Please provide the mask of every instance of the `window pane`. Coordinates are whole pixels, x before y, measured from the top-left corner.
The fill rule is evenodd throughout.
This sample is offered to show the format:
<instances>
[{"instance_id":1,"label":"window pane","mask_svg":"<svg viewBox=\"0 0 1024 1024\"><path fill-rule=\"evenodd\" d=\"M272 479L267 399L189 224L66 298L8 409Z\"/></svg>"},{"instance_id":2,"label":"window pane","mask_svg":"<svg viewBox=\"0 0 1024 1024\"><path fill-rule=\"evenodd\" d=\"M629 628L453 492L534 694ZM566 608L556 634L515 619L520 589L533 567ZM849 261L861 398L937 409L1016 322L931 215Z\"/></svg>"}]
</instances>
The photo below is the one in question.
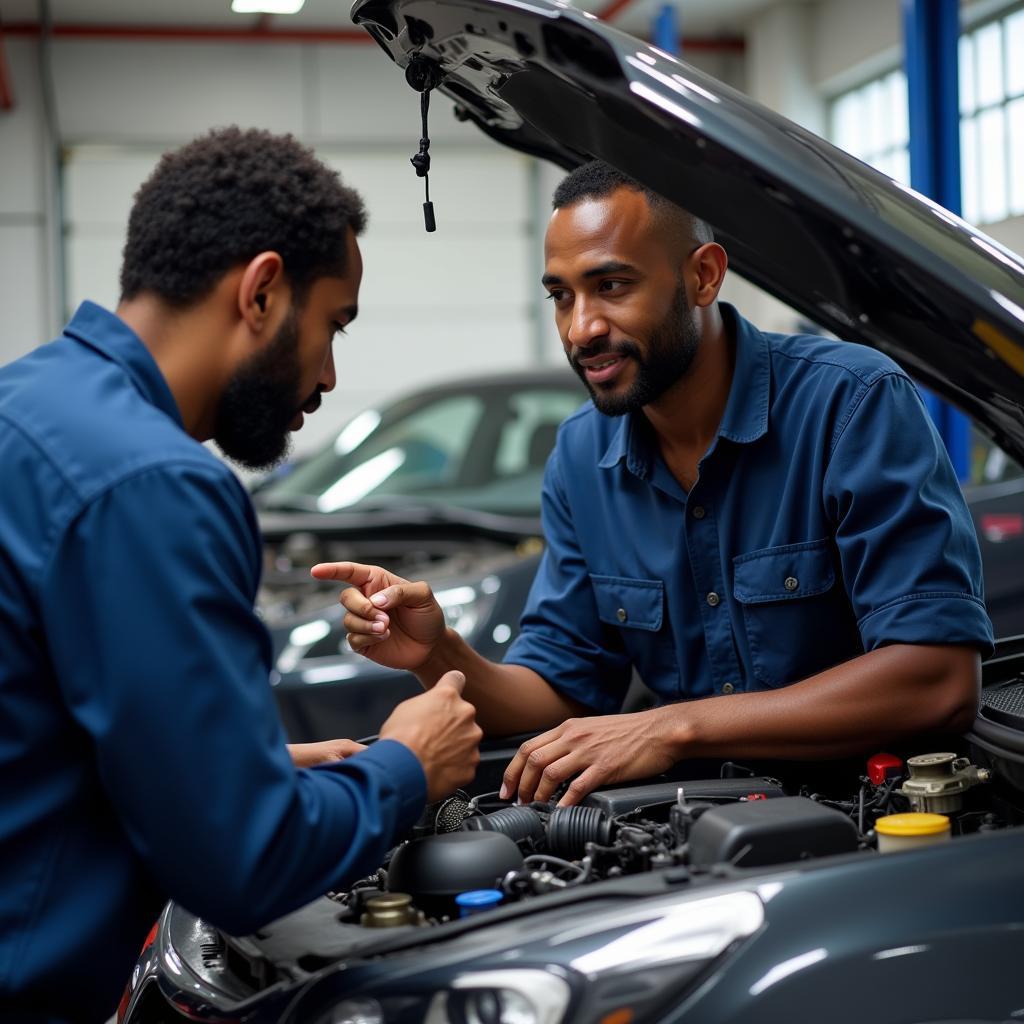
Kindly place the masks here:
<instances>
[{"instance_id":1,"label":"window pane","mask_svg":"<svg viewBox=\"0 0 1024 1024\"><path fill-rule=\"evenodd\" d=\"M889 129L887 118L886 90L881 80L876 80L865 87L866 101L865 124L866 154L867 160L873 160L880 152L886 148Z\"/></svg>"},{"instance_id":2,"label":"window pane","mask_svg":"<svg viewBox=\"0 0 1024 1024\"><path fill-rule=\"evenodd\" d=\"M961 114L968 114L974 111L976 104L974 42L972 36L964 35L959 38L959 68L958 66L960 109Z\"/></svg>"},{"instance_id":3,"label":"window pane","mask_svg":"<svg viewBox=\"0 0 1024 1024\"><path fill-rule=\"evenodd\" d=\"M1020 10L1006 18L1004 23L1006 36L1006 72L1007 92L1011 95L1019 95L1024 94L1024 10Z\"/></svg>"},{"instance_id":4,"label":"window pane","mask_svg":"<svg viewBox=\"0 0 1024 1024\"><path fill-rule=\"evenodd\" d=\"M1010 212L1015 215L1024 214L1024 97L1010 102L1007 107L1007 117L1010 177Z\"/></svg>"},{"instance_id":5,"label":"window pane","mask_svg":"<svg viewBox=\"0 0 1024 1024\"><path fill-rule=\"evenodd\" d=\"M907 83L906 75L899 70L888 77L890 114L892 121L891 143L898 146L905 146L909 138Z\"/></svg>"},{"instance_id":6,"label":"window pane","mask_svg":"<svg viewBox=\"0 0 1024 1024\"><path fill-rule=\"evenodd\" d=\"M965 220L975 224L980 220L980 207L978 167L977 118L969 118L961 121L960 137L961 141L962 214Z\"/></svg>"},{"instance_id":7,"label":"window pane","mask_svg":"<svg viewBox=\"0 0 1024 1024\"><path fill-rule=\"evenodd\" d=\"M1002 48L1002 33L1001 24L997 22L980 29L975 33L978 80L977 102L979 107L1001 102L1004 98Z\"/></svg>"},{"instance_id":8,"label":"window pane","mask_svg":"<svg viewBox=\"0 0 1024 1024\"><path fill-rule=\"evenodd\" d=\"M856 156L860 156L861 148L860 128L862 121L860 117L860 98L856 92L852 92L838 98L833 107L833 140L837 146Z\"/></svg>"},{"instance_id":9,"label":"window pane","mask_svg":"<svg viewBox=\"0 0 1024 1024\"><path fill-rule=\"evenodd\" d=\"M981 223L989 223L1005 219L1008 211L1006 174L1006 149L1004 108L983 111L979 116L978 153L980 176Z\"/></svg>"},{"instance_id":10,"label":"window pane","mask_svg":"<svg viewBox=\"0 0 1024 1024\"><path fill-rule=\"evenodd\" d=\"M895 166L893 177L904 184L910 185L910 160L909 151L905 148L896 152L894 159Z\"/></svg>"}]
</instances>

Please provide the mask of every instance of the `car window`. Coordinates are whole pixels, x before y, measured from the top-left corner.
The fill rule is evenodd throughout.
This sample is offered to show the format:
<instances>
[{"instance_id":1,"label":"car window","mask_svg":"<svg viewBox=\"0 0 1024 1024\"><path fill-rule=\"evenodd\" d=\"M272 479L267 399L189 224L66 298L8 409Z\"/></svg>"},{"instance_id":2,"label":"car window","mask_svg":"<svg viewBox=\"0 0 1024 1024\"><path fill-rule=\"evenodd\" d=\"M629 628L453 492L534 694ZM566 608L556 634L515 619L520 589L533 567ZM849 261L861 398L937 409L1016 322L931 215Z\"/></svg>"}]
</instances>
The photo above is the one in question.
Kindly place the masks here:
<instances>
[{"instance_id":1,"label":"car window","mask_svg":"<svg viewBox=\"0 0 1024 1024\"><path fill-rule=\"evenodd\" d=\"M516 393L511 396L508 405L510 415L501 434L494 462L496 476L505 477L523 474L544 466L548 455L553 448L558 425L581 404L581 394L570 392L536 390Z\"/></svg>"},{"instance_id":2,"label":"car window","mask_svg":"<svg viewBox=\"0 0 1024 1024\"><path fill-rule=\"evenodd\" d=\"M329 512L382 502L429 502L480 511L514 514L538 513L544 465L553 446L559 423L585 401L585 393L569 378L563 386L510 385L467 388L464 392L445 391L436 396L426 393L399 401L389 407L362 413L347 424L332 443L260 491L259 500L264 507L299 508Z\"/></svg>"}]
</instances>

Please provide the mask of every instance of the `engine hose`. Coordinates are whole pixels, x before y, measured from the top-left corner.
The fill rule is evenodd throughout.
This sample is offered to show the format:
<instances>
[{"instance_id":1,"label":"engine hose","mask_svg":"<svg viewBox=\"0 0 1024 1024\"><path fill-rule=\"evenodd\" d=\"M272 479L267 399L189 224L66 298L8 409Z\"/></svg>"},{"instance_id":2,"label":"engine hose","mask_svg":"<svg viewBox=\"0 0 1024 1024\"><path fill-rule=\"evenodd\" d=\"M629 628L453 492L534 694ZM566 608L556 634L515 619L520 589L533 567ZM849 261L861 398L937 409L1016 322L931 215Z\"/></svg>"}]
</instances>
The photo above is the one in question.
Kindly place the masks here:
<instances>
[{"instance_id":1,"label":"engine hose","mask_svg":"<svg viewBox=\"0 0 1024 1024\"><path fill-rule=\"evenodd\" d=\"M544 836L544 823L539 814L530 807L520 806L510 806L489 814L470 818L461 825L464 830L483 830L500 832L518 842L527 839L538 840Z\"/></svg>"},{"instance_id":2,"label":"engine hose","mask_svg":"<svg viewBox=\"0 0 1024 1024\"><path fill-rule=\"evenodd\" d=\"M574 806L554 809L547 822L547 848L553 854L570 860L583 856L586 851L587 844L592 842L607 846L612 839L613 823L611 818L598 808Z\"/></svg>"}]
</instances>

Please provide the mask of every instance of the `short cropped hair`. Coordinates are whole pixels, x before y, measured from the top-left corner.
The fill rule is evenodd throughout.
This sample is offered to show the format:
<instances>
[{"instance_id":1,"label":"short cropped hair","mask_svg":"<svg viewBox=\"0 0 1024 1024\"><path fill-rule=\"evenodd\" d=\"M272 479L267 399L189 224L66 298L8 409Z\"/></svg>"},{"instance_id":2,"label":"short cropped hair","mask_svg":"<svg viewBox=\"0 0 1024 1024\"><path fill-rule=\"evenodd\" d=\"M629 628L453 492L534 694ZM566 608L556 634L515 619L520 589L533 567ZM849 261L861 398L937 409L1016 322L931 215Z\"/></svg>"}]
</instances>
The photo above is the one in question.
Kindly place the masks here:
<instances>
[{"instance_id":1,"label":"short cropped hair","mask_svg":"<svg viewBox=\"0 0 1024 1024\"><path fill-rule=\"evenodd\" d=\"M185 308L207 296L226 272L265 251L276 251L281 257L298 304L317 278L344 274L348 227L358 236L365 228L366 214L362 198L293 136L231 127L212 131L163 156L155 170L136 193L128 227L120 279L122 301L150 291L174 307Z\"/></svg>"},{"instance_id":2,"label":"short cropped hair","mask_svg":"<svg viewBox=\"0 0 1024 1024\"><path fill-rule=\"evenodd\" d=\"M602 198L621 188L643 193L658 224L665 228L671 238L685 244L701 245L714 240L713 232L706 222L627 175L603 161L595 160L578 167L564 178L554 192L552 204L554 210L569 207L586 198Z\"/></svg>"}]
</instances>

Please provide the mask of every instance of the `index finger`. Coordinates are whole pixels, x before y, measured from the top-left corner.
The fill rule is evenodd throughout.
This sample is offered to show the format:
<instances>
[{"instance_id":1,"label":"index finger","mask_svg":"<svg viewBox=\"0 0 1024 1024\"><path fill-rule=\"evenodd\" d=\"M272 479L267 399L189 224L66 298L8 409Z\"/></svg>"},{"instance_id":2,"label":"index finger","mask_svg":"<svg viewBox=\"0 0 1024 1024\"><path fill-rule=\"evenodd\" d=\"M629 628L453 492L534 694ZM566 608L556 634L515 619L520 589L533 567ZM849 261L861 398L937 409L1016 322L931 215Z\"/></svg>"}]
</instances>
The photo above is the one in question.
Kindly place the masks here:
<instances>
[{"instance_id":1,"label":"index finger","mask_svg":"<svg viewBox=\"0 0 1024 1024\"><path fill-rule=\"evenodd\" d=\"M358 563L345 561L329 563L319 563L311 567L310 572L312 576L318 579L348 582L356 586L362 586L371 581L374 567Z\"/></svg>"},{"instance_id":2,"label":"index finger","mask_svg":"<svg viewBox=\"0 0 1024 1024\"><path fill-rule=\"evenodd\" d=\"M461 671L453 670L443 674L434 686L438 686L445 685L455 690L459 696L462 696L466 683L466 677Z\"/></svg>"}]
</instances>

